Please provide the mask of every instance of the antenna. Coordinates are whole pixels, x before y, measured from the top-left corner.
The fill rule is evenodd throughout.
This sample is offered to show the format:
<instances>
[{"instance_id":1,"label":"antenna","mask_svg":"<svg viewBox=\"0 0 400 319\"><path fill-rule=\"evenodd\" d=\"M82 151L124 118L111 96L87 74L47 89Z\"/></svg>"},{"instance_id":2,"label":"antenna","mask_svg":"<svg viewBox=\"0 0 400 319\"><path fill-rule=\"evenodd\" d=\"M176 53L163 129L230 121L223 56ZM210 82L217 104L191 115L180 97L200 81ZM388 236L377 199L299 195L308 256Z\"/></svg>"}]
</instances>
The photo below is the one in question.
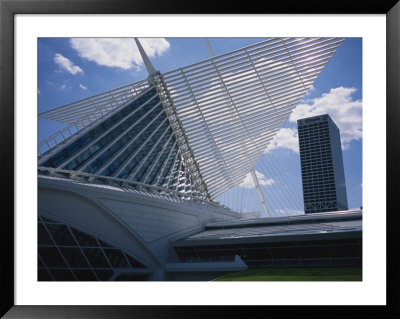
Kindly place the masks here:
<instances>
[{"instance_id":1,"label":"antenna","mask_svg":"<svg viewBox=\"0 0 400 319\"><path fill-rule=\"evenodd\" d=\"M150 61L147 55L138 39L138 38L135 37L134 39L138 48L144 63L149 74L149 76L153 76L159 73L159 71L156 71Z\"/></svg>"},{"instance_id":2,"label":"antenna","mask_svg":"<svg viewBox=\"0 0 400 319\"><path fill-rule=\"evenodd\" d=\"M214 55L212 51L209 43L208 38L205 38L206 43L211 57L214 57Z\"/></svg>"}]
</instances>

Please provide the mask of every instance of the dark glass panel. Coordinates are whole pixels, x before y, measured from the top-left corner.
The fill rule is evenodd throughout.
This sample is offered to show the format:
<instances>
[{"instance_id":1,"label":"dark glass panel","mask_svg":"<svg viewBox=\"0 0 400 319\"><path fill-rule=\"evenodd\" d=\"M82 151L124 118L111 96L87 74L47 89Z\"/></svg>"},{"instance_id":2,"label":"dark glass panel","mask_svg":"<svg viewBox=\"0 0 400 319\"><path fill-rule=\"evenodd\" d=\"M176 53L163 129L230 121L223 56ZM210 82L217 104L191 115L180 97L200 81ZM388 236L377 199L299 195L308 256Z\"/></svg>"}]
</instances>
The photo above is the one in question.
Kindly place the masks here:
<instances>
[{"instance_id":1,"label":"dark glass panel","mask_svg":"<svg viewBox=\"0 0 400 319\"><path fill-rule=\"evenodd\" d=\"M123 253L118 249L104 249L104 251L106 254L111 264L114 268L127 268L128 266L128 264Z\"/></svg>"},{"instance_id":2,"label":"dark glass panel","mask_svg":"<svg viewBox=\"0 0 400 319\"><path fill-rule=\"evenodd\" d=\"M329 251L332 258L341 257L361 257L362 251L361 246L359 245L339 245L337 246L329 246Z\"/></svg>"},{"instance_id":3,"label":"dark glass panel","mask_svg":"<svg viewBox=\"0 0 400 319\"><path fill-rule=\"evenodd\" d=\"M51 239L47 232L42 223L38 223L38 244L49 245L54 245L54 244Z\"/></svg>"},{"instance_id":4,"label":"dark glass panel","mask_svg":"<svg viewBox=\"0 0 400 319\"><path fill-rule=\"evenodd\" d=\"M300 258L298 251L296 248L272 248L274 249L270 249L270 251L274 259L287 259Z\"/></svg>"},{"instance_id":5,"label":"dark glass panel","mask_svg":"<svg viewBox=\"0 0 400 319\"><path fill-rule=\"evenodd\" d=\"M271 259L267 259L263 260L247 260L246 263L249 267L250 268L256 268L272 266L273 264L273 260Z\"/></svg>"},{"instance_id":6,"label":"dark glass panel","mask_svg":"<svg viewBox=\"0 0 400 319\"><path fill-rule=\"evenodd\" d=\"M304 258L329 258L329 254L328 250L326 246L306 246L304 247L299 247L300 253L303 259Z\"/></svg>"},{"instance_id":7,"label":"dark glass panel","mask_svg":"<svg viewBox=\"0 0 400 319\"><path fill-rule=\"evenodd\" d=\"M55 221L50 219L43 216L40 216L43 222L54 223L59 223Z\"/></svg>"},{"instance_id":8,"label":"dark glass panel","mask_svg":"<svg viewBox=\"0 0 400 319\"><path fill-rule=\"evenodd\" d=\"M280 260L274 260L273 264L275 265L273 266L297 266L301 264L301 261L298 259L286 260L288 259L282 259Z\"/></svg>"},{"instance_id":9,"label":"dark glass panel","mask_svg":"<svg viewBox=\"0 0 400 319\"><path fill-rule=\"evenodd\" d=\"M332 265L341 266L357 266L362 265L362 258L340 258L336 259L332 259L331 261Z\"/></svg>"},{"instance_id":10,"label":"dark glass panel","mask_svg":"<svg viewBox=\"0 0 400 319\"><path fill-rule=\"evenodd\" d=\"M73 271L75 275L79 281L97 281L96 277L95 276L91 270L87 270L75 269Z\"/></svg>"},{"instance_id":11,"label":"dark glass panel","mask_svg":"<svg viewBox=\"0 0 400 319\"><path fill-rule=\"evenodd\" d=\"M210 245L206 246L200 246L196 247L196 250L213 250L217 249L217 246L215 245Z\"/></svg>"},{"instance_id":12,"label":"dark glass panel","mask_svg":"<svg viewBox=\"0 0 400 319\"><path fill-rule=\"evenodd\" d=\"M242 247L238 244L230 244L228 245L218 245L217 247L220 249L229 249L240 250L241 248Z\"/></svg>"},{"instance_id":13,"label":"dark glass panel","mask_svg":"<svg viewBox=\"0 0 400 319\"><path fill-rule=\"evenodd\" d=\"M102 247L107 247L112 248L114 247L110 245L103 241L99 239L98 240L99 242Z\"/></svg>"},{"instance_id":14,"label":"dark glass panel","mask_svg":"<svg viewBox=\"0 0 400 319\"><path fill-rule=\"evenodd\" d=\"M226 256L221 256L221 260L226 262L229 261L234 261L235 257L234 255L229 255L231 256L224 255Z\"/></svg>"},{"instance_id":15,"label":"dark glass panel","mask_svg":"<svg viewBox=\"0 0 400 319\"><path fill-rule=\"evenodd\" d=\"M296 245L292 242L283 242L279 243L268 243L268 245L270 248L287 247L293 247Z\"/></svg>"},{"instance_id":16,"label":"dark glass panel","mask_svg":"<svg viewBox=\"0 0 400 319\"><path fill-rule=\"evenodd\" d=\"M179 258L184 258L182 259L189 258L197 258L197 257L196 253L190 252L183 252L185 253L180 253L178 254Z\"/></svg>"},{"instance_id":17,"label":"dark glass panel","mask_svg":"<svg viewBox=\"0 0 400 319\"><path fill-rule=\"evenodd\" d=\"M44 262L48 267L66 267L65 263L62 258L58 251L55 247L49 247L39 246L39 254L42 259Z\"/></svg>"},{"instance_id":18,"label":"dark glass panel","mask_svg":"<svg viewBox=\"0 0 400 319\"><path fill-rule=\"evenodd\" d=\"M191 246L187 246L189 247L175 247L175 249L178 253L181 252L185 252L192 251L195 249Z\"/></svg>"},{"instance_id":19,"label":"dark glass panel","mask_svg":"<svg viewBox=\"0 0 400 319\"><path fill-rule=\"evenodd\" d=\"M58 281L76 281L76 280L73 275L69 269L51 269L50 271L57 282Z\"/></svg>"},{"instance_id":20,"label":"dark glass panel","mask_svg":"<svg viewBox=\"0 0 400 319\"><path fill-rule=\"evenodd\" d=\"M113 275L113 271L109 270L95 270L95 272L98 277L100 281L106 281Z\"/></svg>"},{"instance_id":21,"label":"dark glass panel","mask_svg":"<svg viewBox=\"0 0 400 319\"><path fill-rule=\"evenodd\" d=\"M119 281L146 281L148 276L147 274L121 274L114 280Z\"/></svg>"},{"instance_id":22,"label":"dark glass panel","mask_svg":"<svg viewBox=\"0 0 400 319\"><path fill-rule=\"evenodd\" d=\"M313 259L302 259L301 261L302 265L307 266L327 266L331 265L331 261L329 258L323 259L325 258L315 258Z\"/></svg>"},{"instance_id":23,"label":"dark glass panel","mask_svg":"<svg viewBox=\"0 0 400 319\"><path fill-rule=\"evenodd\" d=\"M136 260L132 257L130 255L126 254L126 256L130 264L133 268L146 268L146 266L145 266Z\"/></svg>"},{"instance_id":24,"label":"dark glass panel","mask_svg":"<svg viewBox=\"0 0 400 319\"><path fill-rule=\"evenodd\" d=\"M47 270L43 269L39 269L38 272L38 281L53 281L49 274Z\"/></svg>"},{"instance_id":25,"label":"dark glass panel","mask_svg":"<svg viewBox=\"0 0 400 319\"><path fill-rule=\"evenodd\" d=\"M202 262L206 262L210 261L210 257L208 252L206 251L198 251L197 254L199 258L199 261Z\"/></svg>"},{"instance_id":26,"label":"dark glass panel","mask_svg":"<svg viewBox=\"0 0 400 319\"><path fill-rule=\"evenodd\" d=\"M71 267L86 268L90 267L89 266L87 262L81 252L79 248L73 248L61 247L60 249L65 258Z\"/></svg>"},{"instance_id":27,"label":"dark glass panel","mask_svg":"<svg viewBox=\"0 0 400 319\"><path fill-rule=\"evenodd\" d=\"M68 229L67 226L59 224L46 224L47 228L55 241L59 245L72 246L76 246L76 243Z\"/></svg>"},{"instance_id":28,"label":"dark glass panel","mask_svg":"<svg viewBox=\"0 0 400 319\"><path fill-rule=\"evenodd\" d=\"M221 256L225 256L225 257L229 256L233 256L242 254L242 253L241 249L240 251L230 250L224 250L220 249L219 252Z\"/></svg>"},{"instance_id":29,"label":"dark glass panel","mask_svg":"<svg viewBox=\"0 0 400 319\"><path fill-rule=\"evenodd\" d=\"M95 248L83 248L83 250L89 262L93 268L103 268L105 267L109 268L110 267L101 249Z\"/></svg>"},{"instance_id":30,"label":"dark glass panel","mask_svg":"<svg viewBox=\"0 0 400 319\"><path fill-rule=\"evenodd\" d=\"M264 243L247 243L242 245L244 249L251 248L266 248L266 244Z\"/></svg>"},{"instance_id":31,"label":"dark glass panel","mask_svg":"<svg viewBox=\"0 0 400 319\"><path fill-rule=\"evenodd\" d=\"M119 111L80 137L75 141L67 146L62 150L48 160L43 166L48 166L55 167L61 164L66 159L70 157L86 146L97 137L109 129L124 117L137 108L152 95L156 92L153 89L150 95L145 94L144 96L138 98L129 105L123 108ZM96 142L95 147L91 149L90 153L93 154L98 149L109 142L111 139L115 138L118 133L118 129L129 124L129 120L126 120L98 141ZM83 161L86 158L82 158L74 163L75 166ZM139 113L147 111L149 109L145 107L145 108L139 111L134 116ZM158 99L157 98L149 104L156 103Z\"/></svg>"},{"instance_id":32,"label":"dark glass panel","mask_svg":"<svg viewBox=\"0 0 400 319\"><path fill-rule=\"evenodd\" d=\"M271 256L269 252L265 246L262 250L262 248L256 249L255 248L251 249L244 249L244 253L246 254L246 258L249 259L262 259L271 258Z\"/></svg>"},{"instance_id":33,"label":"dark glass panel","mask_svg":"<svg viewBox=\"0 0 400 319\"><path fill-rule=\"evenodd\" d=\"M98 247L98 245L95 238L87 234L75 229L71 228L72 231L75 237L79 244L79 245L83 246Z\"/></svg>"}]
</instances>

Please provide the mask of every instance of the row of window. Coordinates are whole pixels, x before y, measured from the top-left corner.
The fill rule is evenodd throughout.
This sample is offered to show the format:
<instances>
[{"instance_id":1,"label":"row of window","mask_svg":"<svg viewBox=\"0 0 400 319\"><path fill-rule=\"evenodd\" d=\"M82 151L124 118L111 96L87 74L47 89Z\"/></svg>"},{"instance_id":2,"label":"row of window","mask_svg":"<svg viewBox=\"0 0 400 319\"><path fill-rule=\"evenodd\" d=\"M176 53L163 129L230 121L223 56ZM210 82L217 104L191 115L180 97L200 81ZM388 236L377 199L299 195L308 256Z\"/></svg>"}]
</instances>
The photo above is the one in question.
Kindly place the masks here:
<instances>
[{"instance_id":1,"label":"row of window","mask_svg":"<svg viewBox=\"0 0 400 319\"><path fill-rule=\"evenodd\" d=\"M112 176L148 184L163 186L177 190L177 184L185 184L184 188L180 187L180 190L193 193L195 187L189 177L185 176L178 180L179 172L184 169L179 165L180 157L175 138L157 93L155 89L151 89L150 91L138 97L134 101L94 127L82 136L58 152L42 165L49 167L58 167L70 170L80 170L87 173L98 174L105 176Z\"/></svg>"},{"instance_id":2,"label":"row of window","mask_svg":"<svg viewBox=\"0 0 400 319\"><path fill-rule=\"evenodd\" d=\"M333 176L328 176L324 174L304 174L302 178L303 178L303 187L308 187L308 186L312 187L324 185L326 187L334 187L335 185Z\"/></svg>"},{"instance_id":3,"label":"row of window","mask_svg":"<svg viewBox=\"0 0 400 319\"><path fill-rule=\"evenodd\" d=\"M306 145L312 143L314 143L318 141L320 142L323 141L328 143L330 140L329 132L323 131L324 132L319 131L321 132L312 133L314 132L306 133L299 133L299 138L300 142Z\"/></svg>"},{"instance_id":4,"label":"row of window","mask_svg":"<svg viewBox=\"0 0 400 319\"><path fill-rule=\"evenodd\" d=\"M254 266L253 261L261 261L272 262L280 260L304 260L319 259L340 260L357 258L355 259L361 259L362 253L362 247L360 239L350 239L346 240L321 241L309 242L261 243L250 244L232 245L205 246L183 247L175 247L176 252L181 262L196 262L219 261L232 261L235 255L240 256L250 267Z\"/></svg>"},{"instance_id":5,"label":"row of window","mask_svg":"<svg viewBox=\"0 0 400 319\"><path fill-rule=\"evenodd\" d=\"M130 104L116 113L111 116L107 119L96 126L88 132L80 137L74 142L64 148L44 163L43 166L52 167L57 167L68 158L87 145L97 137L107 130L108 128L117 123L124 117L128 115L142 104L153 95L154 97L156 93L155 89L154 89L136 98L135 102Z\"/></svg>"},{"instance_id":6,"label":"row of window","mask_svg":"<svg viewBox=\"0 0 400 319\"><path fill-rule=\"evenodd\" d=\"M38 280L109 280L116 270L124 269L125 274L137 269L147 269L144 265L125 252L102 240L85 233L67 225L49 219L43 216L39 216L38 229Z\"/></svg>"}]
</instances>

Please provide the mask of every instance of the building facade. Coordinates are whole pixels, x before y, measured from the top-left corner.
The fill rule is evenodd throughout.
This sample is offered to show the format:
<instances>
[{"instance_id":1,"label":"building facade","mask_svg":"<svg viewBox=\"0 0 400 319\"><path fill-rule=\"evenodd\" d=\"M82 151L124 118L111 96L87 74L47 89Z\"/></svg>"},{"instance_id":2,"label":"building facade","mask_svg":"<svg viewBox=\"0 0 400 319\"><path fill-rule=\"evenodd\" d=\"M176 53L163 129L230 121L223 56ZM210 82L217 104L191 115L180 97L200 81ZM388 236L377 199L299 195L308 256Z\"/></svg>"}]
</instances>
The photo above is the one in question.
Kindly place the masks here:
<instances>
[{"instance_id":1,"label":"building facade","mask_svg":"<svg viewBox=\"0 0 400 319\"><path fill-rule=\"evenodd\" d=\"M347 210L348 208L345 179L340 136L340 131L328 114L297 120L302 179L303 193L305 213L310 213L325 212Z\"/></svg>"}]
</instances>

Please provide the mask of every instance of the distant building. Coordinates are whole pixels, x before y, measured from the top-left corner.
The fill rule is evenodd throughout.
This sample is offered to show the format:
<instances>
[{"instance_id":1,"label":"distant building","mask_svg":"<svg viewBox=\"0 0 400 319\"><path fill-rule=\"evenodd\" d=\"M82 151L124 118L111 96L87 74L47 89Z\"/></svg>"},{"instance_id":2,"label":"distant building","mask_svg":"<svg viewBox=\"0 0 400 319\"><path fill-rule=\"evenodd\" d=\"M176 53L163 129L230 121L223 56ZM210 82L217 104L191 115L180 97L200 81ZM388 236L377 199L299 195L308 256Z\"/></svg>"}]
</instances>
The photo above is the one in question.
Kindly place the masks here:
<instances>
[{"instance_id":1,"label":"distant building","mask_svg":"<svg viewBox=\"0 0 400 319\"><path fill-rule=\"evenodd\" d=\"M342 155L340 136L340 131L328 114L298 120L298 129L303 191L305 213L312 213L347 210L348 206Z\"/></svg>"}]
</instances>

